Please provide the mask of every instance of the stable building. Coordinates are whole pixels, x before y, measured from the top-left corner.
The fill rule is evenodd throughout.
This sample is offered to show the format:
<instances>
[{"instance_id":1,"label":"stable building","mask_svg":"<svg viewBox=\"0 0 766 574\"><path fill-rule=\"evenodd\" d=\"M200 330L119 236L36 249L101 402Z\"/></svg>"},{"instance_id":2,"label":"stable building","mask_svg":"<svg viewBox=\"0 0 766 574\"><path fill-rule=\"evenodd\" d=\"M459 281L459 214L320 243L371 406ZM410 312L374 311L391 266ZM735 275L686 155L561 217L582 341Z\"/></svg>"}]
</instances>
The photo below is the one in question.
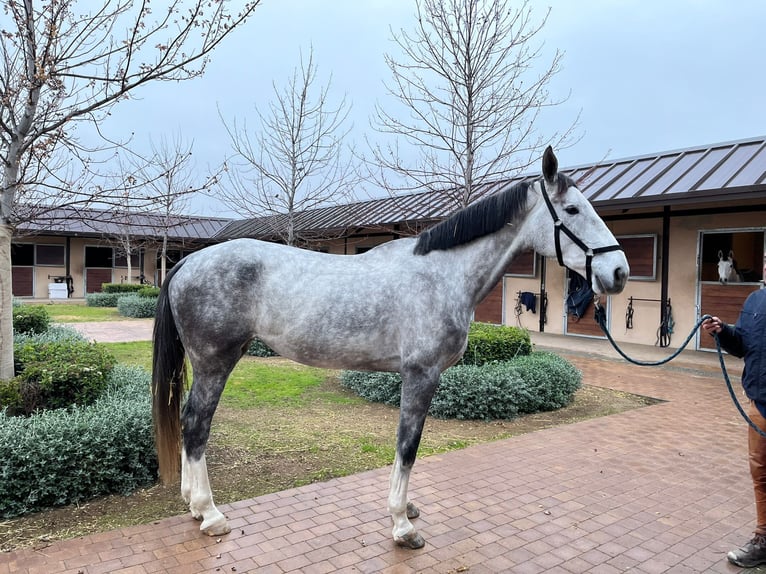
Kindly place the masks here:
<instances>
[{"instance_id":1,"label":"stable building","mask_svg":"<svg viewBox=\"0 0 766 574\"><path fill-rule=\"evenodd\" d=\"M747 294L762 286L763 257L766 252L766 136L561 169L574 179L624 248L631 267L631 277L623 293L601 299L612 336L619 342L666 346L679 345L702 314L711 313L733 323ZM63 212L53 225L25 228L13 245L14 296L45 298L50 285L57 281L70 282L69 295L76 298L100 289L100 283L127 281L128 268L115 227L105 212L80 229ZM381 243L415 234L450 214L456 208L444 194L423 192L315 209L295 214L293 223L306 248L341 254L359 254ZM581 285L578 277L536 253L518 256L491 294L476 308L475 320L521 326L528 329L579 337L604 337L593 317L593 304L586 299L584 312L572 313L572 292ZM186 252L241 236L279 242L284 215L243 220L184 218L164 230L172 247L169 266ZM144 242L131 261L131 274L160 283L157 221L145 216L133 222L135 234ZM483 186L479 198L517 181L540 176L536 173ZM718 276L719 261L731 258L735 271L724 284ZM710 338L696 337L693 348L710 348Z\"/></svg>"}]
</instances>

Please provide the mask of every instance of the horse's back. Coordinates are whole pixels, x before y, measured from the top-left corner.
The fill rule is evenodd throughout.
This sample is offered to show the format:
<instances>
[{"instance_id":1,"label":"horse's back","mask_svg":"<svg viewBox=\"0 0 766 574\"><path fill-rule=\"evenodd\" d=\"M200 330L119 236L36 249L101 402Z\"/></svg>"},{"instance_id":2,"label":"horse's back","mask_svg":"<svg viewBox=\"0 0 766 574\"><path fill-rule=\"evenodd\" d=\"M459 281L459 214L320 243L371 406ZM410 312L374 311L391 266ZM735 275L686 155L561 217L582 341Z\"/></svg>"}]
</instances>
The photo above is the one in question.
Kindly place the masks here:
<instances>
[{"instance_id":1,"label":"horse's back","mask_svg":"<svg viewBox=\"0 0 766 574\"><path fill-rule=\"evenodd\" d=\"M412 309L422 307L422 301L413 305L414 300L438 299L429 285L411 283L422 259L412 255L413 242L409 239L392 242L355 256L326 254L248 239L243 239L212 246L190 255L174 278L171 288L171 303L184 338L202 340L212 349L214 340L218 345L239 346L256 336L281 355L306 364L327 367L396 371L400 367L404 333L412 331L407 322L420 323L421 327L434 318L427 316L429 309L422 309L420 317L413 316ZM440 310L435 308L432 314L439 321Z\"/></svg>"}]
</instances>

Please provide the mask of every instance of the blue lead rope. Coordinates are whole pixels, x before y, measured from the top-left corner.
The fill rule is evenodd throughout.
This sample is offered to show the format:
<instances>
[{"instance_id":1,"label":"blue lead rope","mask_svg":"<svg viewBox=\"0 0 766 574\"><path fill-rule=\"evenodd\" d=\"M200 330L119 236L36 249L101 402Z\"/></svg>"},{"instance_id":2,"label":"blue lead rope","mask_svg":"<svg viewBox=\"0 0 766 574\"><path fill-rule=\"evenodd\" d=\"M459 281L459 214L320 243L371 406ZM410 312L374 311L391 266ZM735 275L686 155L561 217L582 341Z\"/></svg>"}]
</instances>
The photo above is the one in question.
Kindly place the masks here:
<instances>
[{"instance_id":1,"label":"blue lead rope","mask_svg":"<svg viewBox=\"0 0 766 574\"><path fill-rule=\"evenodd\" d=\"M688 336L679 348L666 358L655 361L642 361L634 359L630 357L622 351L614 340L606 326L606 312L604 307L597 304L595 306L595 319L598 324L615 350L625 359L631 363L640 366L657 366L665 364L677 357L685 348L691 340L698 329L705 320L712 317L707 314L700 317ZM725 364L723 353L717 332L712 334L715 342L720 365L727 387L729 393L733 402L740 414L750 427L763 437L766 438L766 433L757 426L745 412L736 396L727 370Z\"/></svg>"}]
</instances>

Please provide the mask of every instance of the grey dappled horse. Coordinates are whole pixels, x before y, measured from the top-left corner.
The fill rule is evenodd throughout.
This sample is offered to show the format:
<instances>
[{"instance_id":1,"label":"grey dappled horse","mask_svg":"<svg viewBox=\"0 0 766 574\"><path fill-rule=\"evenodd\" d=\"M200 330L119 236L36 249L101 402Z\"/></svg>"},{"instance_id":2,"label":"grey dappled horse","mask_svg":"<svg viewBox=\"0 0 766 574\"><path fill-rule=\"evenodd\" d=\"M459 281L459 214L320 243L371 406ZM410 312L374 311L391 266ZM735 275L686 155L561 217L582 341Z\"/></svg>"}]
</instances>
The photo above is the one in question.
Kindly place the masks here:
<instances>
[{"instance_id":1,"label":"grey dappled horse","mask_svg":"<svg viewBox=\"0 0 766 574\"><path fill-rule=\"evenodd\" d=\"M461 210L417 237L391 241L360 255L331 255L243 238L205 248L186 257L169 272L160 292L154 330L153 383L155 433L161 478L167 483L176 479L180 460L182 494L203 532L216 536L230 531L225 517L214 505L206 467L205 450L214 413L229 374L256 336L281 355L307 365L327 368L399 372L403 380L395 462L391 473L388 506L393 519L393 539L401 546L419 548L425 544L409 520L419 514L407 496L409 478L417 452L426 415L441 373L462 357L475 306L489 293L517 254L531 249L585 276L595 293L618 293L624 288L629 272L628 263L615 238L570 178L558 173L557 159L549 147L542 160L543 178L510 186ZM193 383L181 413L186 354L193 369Z\"/></svg>"}]
</instances>

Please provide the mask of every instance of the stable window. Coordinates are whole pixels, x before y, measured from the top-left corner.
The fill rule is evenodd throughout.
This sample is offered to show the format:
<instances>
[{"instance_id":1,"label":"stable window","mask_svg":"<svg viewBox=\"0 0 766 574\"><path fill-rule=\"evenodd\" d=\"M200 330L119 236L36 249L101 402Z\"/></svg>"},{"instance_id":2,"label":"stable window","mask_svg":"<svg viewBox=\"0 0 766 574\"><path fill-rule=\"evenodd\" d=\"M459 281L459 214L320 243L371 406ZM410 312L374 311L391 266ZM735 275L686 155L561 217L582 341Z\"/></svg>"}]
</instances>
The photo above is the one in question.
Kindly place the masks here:
<instances>
[{"instance_id":1,"label":"stable window","mask_svg":"<svg viewBox=\"0 0 766 574\"><path fill-rule=\"evenodd\" d=\"M738 231L720 231L706 232L702 234L700 261L700 281L719 282L718 263L720 258L727 259L731 256L733 260L736 277L733 282L755 283L763 280L764 230L752 230Z\"/></svg>"},{"instance_id":2,"label":"stable window","mask_svg":"<svg viewBox=\"0 0 766 574\"><path fill-rule=\"evenodd\" d=\"M657 277L656 263L657 259L657 237L654 233L644 235L618 236L617 239L624 252L630 267L630 280L654 281Z\"/></svg>"},{"instance_id":3,"label":"stable window","mask_svg":"<svg viewBox=\"0 0 766 574\"><path fill-rule=\"evenodd\" d=\"M85 251L85 267L90 268L113 268L113 249L110 247L106 247L86 246Z\"/></svg>"},{"instance_id":4,"label":"stable window","mask_svg":"<svg viewBox=\"0 0 766 574\"><path fill-rule=\"evenodd\" d=\"M115 254L114 263L114 267L128 267L127 258L125 253ZM140 262L138 253L132 253L130 259L131 263L131 267L136 268L139 266Z\"/></svg>"},{"instance_id":5,"label":"stable window","mask_svg":"<svg viewBox=\"0 0 766 574\"><path fill-rule=\"evenodd\" d=\"M13 243L11 246L11 258L12 266L34 266L34 244L21 244Z\"/></svg>"},{"instance_id":6,"label":"stable window","mask_svg":"<svg viewBox=\"0 0 766 574\"><path fill-rule=\"evenodd\" d=\"M65 249L64 245L36 245L36 264L43 266L65 266Z\"/></svg>"}]
</instances>

